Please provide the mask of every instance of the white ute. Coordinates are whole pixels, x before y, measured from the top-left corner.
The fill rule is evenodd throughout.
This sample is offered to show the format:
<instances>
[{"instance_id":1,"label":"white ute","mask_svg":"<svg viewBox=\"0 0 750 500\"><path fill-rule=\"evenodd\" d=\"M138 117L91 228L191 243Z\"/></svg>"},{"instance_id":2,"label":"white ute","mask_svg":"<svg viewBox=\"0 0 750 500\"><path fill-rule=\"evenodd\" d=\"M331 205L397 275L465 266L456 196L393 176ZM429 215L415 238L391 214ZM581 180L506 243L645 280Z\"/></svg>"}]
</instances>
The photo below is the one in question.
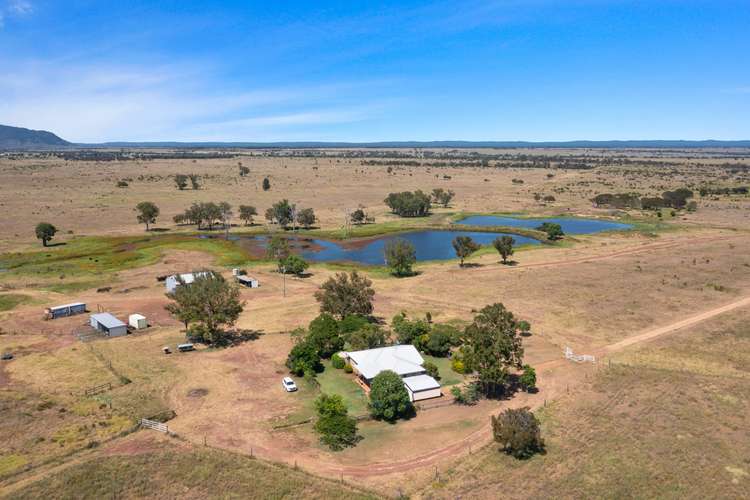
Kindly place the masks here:
<instances>
[{"instance_id":1,"label":"white ute","mask_svg":"<svg viewBox=\"0 0 750 500\"><path fill-rule=\"evenodd\" d=\"M289 377L284 377L282 381L282 385L287 392L292 392L297 391L297 387L293 380Z\"/></svg>"}]
</instances>

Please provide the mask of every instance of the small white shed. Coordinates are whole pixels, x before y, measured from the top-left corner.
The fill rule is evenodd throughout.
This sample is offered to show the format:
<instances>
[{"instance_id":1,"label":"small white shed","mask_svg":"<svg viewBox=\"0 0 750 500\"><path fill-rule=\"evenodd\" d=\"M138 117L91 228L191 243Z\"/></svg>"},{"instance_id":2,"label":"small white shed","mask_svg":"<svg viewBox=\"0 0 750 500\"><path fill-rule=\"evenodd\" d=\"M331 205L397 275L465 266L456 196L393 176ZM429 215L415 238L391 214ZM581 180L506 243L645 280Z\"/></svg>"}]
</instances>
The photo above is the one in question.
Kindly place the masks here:
<instances>
[{"instance_id":1,"label":"small white shed","mask_svg":"<svg viewBox=\"0 0 750 500\"><path fill-rule=\"evenodd\" d=\"M130 314L128 321L129 326L135 329L145 329L148 325L145 316L138 314Z\"/></svg>"},{"instance_id":2,"label":"small white shed","mask_svg":"<svg viewBox=\"0 0 750 500\"><path fill-rule=\"evenodd\" d=\"M237 282L242 285L251 288L259 288L259 281L256 279L249 276L243 275L237 275L236 278Z\"/></svg>"},{"instance_id":3,"label":"small white shed","mask_svg":"<svg viewBox=\"0 0 750 500\"><path fill-rule=\"evenodd\" d=\"M427 375L419 375L402 378L412 403L413 402L439 397L442 395L440 384L432 377Z\"/></svg>"}]
</instances>

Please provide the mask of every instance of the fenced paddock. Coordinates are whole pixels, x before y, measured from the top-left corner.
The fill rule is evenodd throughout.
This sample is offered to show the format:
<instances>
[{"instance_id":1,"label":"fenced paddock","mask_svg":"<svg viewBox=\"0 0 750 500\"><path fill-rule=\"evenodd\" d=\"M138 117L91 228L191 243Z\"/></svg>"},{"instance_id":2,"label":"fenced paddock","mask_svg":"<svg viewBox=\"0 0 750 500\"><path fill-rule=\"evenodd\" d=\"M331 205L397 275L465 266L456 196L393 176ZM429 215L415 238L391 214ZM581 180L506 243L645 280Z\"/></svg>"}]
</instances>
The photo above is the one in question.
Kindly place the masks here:
<instances>
[{"instance_id":1,"label":"fenced paddock","mask_svg":"<svg viewBox=\"0 0 750 500\"><path fill-rule=\"evenodd\" d=\"M109 382L101 384L84 389L84 396L90 396L102 393L112 389L112 384Z\"/></svg>"}]
</instances>

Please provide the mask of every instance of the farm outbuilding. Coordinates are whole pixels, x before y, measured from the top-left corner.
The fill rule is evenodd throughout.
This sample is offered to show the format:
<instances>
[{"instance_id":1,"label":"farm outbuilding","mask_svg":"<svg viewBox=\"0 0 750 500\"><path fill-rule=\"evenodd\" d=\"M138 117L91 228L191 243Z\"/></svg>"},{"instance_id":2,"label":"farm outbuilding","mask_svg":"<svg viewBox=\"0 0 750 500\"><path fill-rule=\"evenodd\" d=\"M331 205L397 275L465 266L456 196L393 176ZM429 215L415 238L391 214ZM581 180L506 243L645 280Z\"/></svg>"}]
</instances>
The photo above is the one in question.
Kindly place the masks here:
<instances>
[{"instance_id":1,"label":"farm outbuilding","mask_svg":"<svg viewBox=\"0 0 750 500\"><path fill-rule=\"evenodd\" d=\"M104 313L91 314L90 319L90 325L97 330L102 332L106 335L112 337L127 335L127 325L123 322L111 314L106 312Z\"/></svg>"},{"instance_id":2,"label":"farm outbuilding","mask_svg":"<svg viewBox=\"0 0 750 500\"><path fill-rule=\"evenodd\" d=\"M148 325L145 316L138 314L130 314L128 321L129 326L137 330L140 329L145 329Z\"/></svg>"},{"instance_id":3,"label":"farm outbuilding","mask_svg":"<svg viewBox=\"0 0 750 500\"><path fill-rule=\"evenodd\" d=\"M403 381L412 402L438 397L442 396L440 384L433 377L426 375L418 375L404 378Z\"/></svg>"},{"instance_id":4,"label":"farm outbuilding","mask_svg":"<svg viewBox=\"0 0 750 500\"><path fill-rule=\"evenodd\" d=\"M189 273L179 274L173 275L166 278L165 283L167 293L172 293L182 283L187 285L193 283L197 277L204 276L208 275L208 272L200 272L198 273Z\"/></svg>"},{"instance_id":5,"label":"farm outbuilding","mask_svg":"<svg viewBox=\"0 0 750 500\"><path fill-rule=\"evenodd\" d=\"M238 283L249 288L259 288L259 281L256 279L249 276L241 275L237 275L236 279Z\"/></svg>"},{"instance_id":6,"label":"farm outbuilding","mask_svg":"<svg viewBox=\"0 0 750 500\"><path fill-rule=\"evenodd\" d=\"M53 319L70 316L87 312L85 303L78 302L64 305L56 306L45 309L45 314L49 319Z\"/></svg>"}]
</instances>

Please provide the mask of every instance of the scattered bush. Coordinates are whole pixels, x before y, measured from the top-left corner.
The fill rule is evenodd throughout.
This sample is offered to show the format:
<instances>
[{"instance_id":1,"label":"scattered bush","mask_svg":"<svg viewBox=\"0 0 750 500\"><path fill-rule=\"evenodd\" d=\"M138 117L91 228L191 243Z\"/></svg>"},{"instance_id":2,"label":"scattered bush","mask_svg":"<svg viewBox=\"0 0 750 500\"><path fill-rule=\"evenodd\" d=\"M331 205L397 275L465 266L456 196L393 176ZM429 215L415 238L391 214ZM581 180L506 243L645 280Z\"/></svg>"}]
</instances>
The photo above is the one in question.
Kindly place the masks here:
<instances>
[{"instance_id":1,"label":"scattered bush","mask_svg":"<svg viewBox=\"0 0 750 500\"><path fill-rule=\"evenodd\" d=\"M433 363L429 361L425 361L423 365L424 369L426 370L426 374L432 377L437 380L438 380L442 377L440 377L438 366Z\"/></svg>"},{"instance_id":2,"label":"scattered bush","mask_svg":"<svg viewBox=\"0 0 750 500\"><path fill-rule=\"evenodd\" d=\"M474 383L470 383L462 389L456 386L451 388L451 392L457 404L471 406L476 404L480 398L480 393L478 384Z\"/></svg>"},{"instance_id":3,"label":"scattered bush","mask_svg":"<svg viewBox=\"0 0 750 500\"><path fill-rule=\"evenodd\" d=\"M544 442L541 436L540 424L535 415L527 407L518 409L508 409L496 417L491 417L494 440L502 445L502 449L507 453L519 459L529 458L535 453L544 451Z\"/></svg>"},{"instance_id":4,"label":"scattered bush","mask_svg":"<svg viewBox=\"0 0 750 500\"><path fill-rule=\"evenodd\" d=\"M331 358L331 362L333 367L336 369L344 369L347 363L346 363L344 359L339 356L338 354L334 354Z\"/></svg>"},{"instance_id":5,"label":"scattered bush","mask_svg":"<svg viewBox=\"0 0 750 500\"><path fill-rule=\"evenodd\" d=\"M519 378L519 382L522 387L528 392L533 392L536 388L536 379L537 381L535 370L534 368L527 364L523 366L523 373Z\"/></svg>"}]
</instances>

